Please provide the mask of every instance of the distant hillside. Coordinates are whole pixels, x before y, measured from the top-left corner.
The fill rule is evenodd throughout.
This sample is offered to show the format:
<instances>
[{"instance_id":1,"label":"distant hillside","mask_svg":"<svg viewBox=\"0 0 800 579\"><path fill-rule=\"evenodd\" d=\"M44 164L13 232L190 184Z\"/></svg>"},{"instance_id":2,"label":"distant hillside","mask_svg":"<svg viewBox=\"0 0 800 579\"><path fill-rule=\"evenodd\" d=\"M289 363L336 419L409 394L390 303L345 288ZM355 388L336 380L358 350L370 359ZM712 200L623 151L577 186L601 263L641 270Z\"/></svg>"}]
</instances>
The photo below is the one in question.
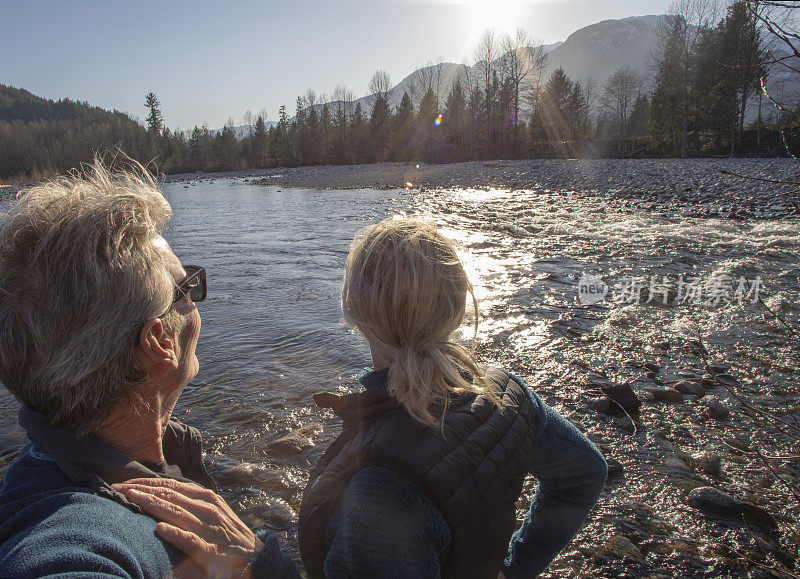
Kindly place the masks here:
<instances>
[{"instance_id":1,"label":"distant hillside","mask_svg":"<svg viewBox=\"0 0 800 579\"><path fill-rule=\"evenodd\" d=\"M120 111L110 111L81 102L64 99L56 101L39 97L23 89L0 85L0 179L14 178L32 181L66 171L82 163L91 161L97 151L103 152L120 146L126 153L136 158L144 158L145 128Z\"/></svg>"},{"instance_id":2,"label":"distant hillside","mask_svg":"<svg viewBox=\"0 0 800 579\"><path fill-rule=\"evenodd\" d=\"M133 120L124 113L115 110L110 111L91 105L87 102L81 102L68 99L62 99L55 101L37 96L24 89L12 87L0 84L0 121L10 122L17 121L25 122L42 121L107 120L115 119L128 121L135 124Z\"/></svg>"}]
</instances>

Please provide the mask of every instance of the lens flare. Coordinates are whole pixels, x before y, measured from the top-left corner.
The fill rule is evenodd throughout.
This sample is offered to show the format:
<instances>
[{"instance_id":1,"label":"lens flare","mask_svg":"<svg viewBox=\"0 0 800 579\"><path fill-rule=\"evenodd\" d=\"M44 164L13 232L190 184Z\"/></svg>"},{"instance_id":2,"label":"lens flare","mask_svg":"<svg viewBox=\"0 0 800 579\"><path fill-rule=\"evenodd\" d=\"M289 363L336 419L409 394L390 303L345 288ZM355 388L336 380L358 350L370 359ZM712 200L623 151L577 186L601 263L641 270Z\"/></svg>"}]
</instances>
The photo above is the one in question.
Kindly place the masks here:
<instances>
[{"instance_id":1,"label":"lens flare","mask_svg":"<svg viewBox=\"0 0 800 579\"><path fill-rule=\"evenodd\" d=\"M438 127L440 126L442 122L443 116L442 114L439 114L435 120L434 123L435 126Z\"/></svg>"}]
</instances>

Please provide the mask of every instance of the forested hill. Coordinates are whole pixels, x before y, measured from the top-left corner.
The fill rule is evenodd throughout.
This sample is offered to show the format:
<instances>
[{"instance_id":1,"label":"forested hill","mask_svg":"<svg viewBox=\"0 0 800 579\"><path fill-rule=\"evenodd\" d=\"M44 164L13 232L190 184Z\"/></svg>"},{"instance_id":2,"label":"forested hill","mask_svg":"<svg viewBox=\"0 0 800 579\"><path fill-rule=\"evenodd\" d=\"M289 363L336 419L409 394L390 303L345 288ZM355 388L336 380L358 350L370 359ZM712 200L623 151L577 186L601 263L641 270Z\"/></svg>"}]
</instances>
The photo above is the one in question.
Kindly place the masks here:
<instances>
[{"instance_id":1,"label":"forested hill","mask_svg":"<svg viewBox=\"0 0 800 579\"><path fill-rule=\"evenodd\" d=\"M140 156L146 141L145 128L122 112L106 110L86 103L64 99L55 101L39 97L26 90L0 84L0 179L28 176L31 181L67 170L91 159L95 150L110 149L119 146L131 155Z\"/></svg>"},{"instance_id":2,"label":"forested hill","mask_svg":"<svg viewBox=\"0 0 800 579\"><path fill-rule=\"evenodd\" d=\"M0 84L0 121L10 122L19 121L26 123L36 121L69 121L73 120L92 121L107 121L117 117L133 122L127 115L118 111L110 112L99 107L92 106L87 102L73 101L69 99L63 99L56 101L39 97L24 89L12 87Z\"/></svg>"}]
</instances>

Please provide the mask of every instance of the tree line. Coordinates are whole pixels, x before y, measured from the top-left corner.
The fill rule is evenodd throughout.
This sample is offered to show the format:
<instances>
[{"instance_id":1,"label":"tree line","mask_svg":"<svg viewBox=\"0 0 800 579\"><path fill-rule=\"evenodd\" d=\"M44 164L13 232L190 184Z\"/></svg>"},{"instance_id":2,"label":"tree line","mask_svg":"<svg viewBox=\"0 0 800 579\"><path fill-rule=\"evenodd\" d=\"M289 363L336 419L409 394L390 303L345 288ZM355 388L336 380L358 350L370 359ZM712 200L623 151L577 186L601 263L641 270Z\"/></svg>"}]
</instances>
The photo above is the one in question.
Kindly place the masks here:
<instances>
[{"instance_id":1,"label":"tree line","mask_svg":"<svg viewBox=\"0 0 800 579\"><path fill-rule=\"evenodd\" d=\"M572 79L560 67L544 78L548 63L544 49L523 31L500 37L488 30L475 47L473 66L459 65L454 80L444 78L448 66L441 63L421 68L397 100L388 73L378 70L371 80L368 98L358 102L351 91L338 86L330 100L310 89L297 99L292 119L282 105L277 123L267 123L266 114L245 114L243 131L230 120L221 131L210 131L206 126L175 132L165 126L157 95L149 92L144 103L150 112L143 127L125 115L69 101L47 102L24 91L0 86L0 178L63 171L91 158L94 149L117 145L142 162L154 161L160 172L220 171L285 166L409 161L435 163L493 159L656 156L781 155L799 132L796 106L783 106L778 112L761 87L777 63L789 67L792 56L777 52L775 26L782 30L793 24L791 10L776 14L774 2L759 0L676 0L658 31L659 46L652 57L655 80L650 82L628 66L615 71L600 87L592 79Z\"/></svg>"}]
</instances>

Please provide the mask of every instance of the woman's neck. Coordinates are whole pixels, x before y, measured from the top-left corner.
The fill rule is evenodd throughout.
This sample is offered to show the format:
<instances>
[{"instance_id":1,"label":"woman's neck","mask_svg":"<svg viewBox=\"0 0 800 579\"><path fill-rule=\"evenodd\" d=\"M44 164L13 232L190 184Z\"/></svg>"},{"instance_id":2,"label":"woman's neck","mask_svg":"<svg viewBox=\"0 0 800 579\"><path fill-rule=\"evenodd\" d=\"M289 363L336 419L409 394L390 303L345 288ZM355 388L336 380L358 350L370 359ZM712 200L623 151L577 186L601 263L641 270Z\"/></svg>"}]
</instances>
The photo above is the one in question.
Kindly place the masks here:
<instances>
[{"instance_id":1,"label":"woman's neck","mask_svg":"<svg viewBox=\"0 0 800 579\"><path fill-rule=\"evenodd\" d=\"M370 349L373 362L373 369L377 371L385 368L389 366L391 360L386 360L370 343Z\"/></svg>"}]
</instances>

